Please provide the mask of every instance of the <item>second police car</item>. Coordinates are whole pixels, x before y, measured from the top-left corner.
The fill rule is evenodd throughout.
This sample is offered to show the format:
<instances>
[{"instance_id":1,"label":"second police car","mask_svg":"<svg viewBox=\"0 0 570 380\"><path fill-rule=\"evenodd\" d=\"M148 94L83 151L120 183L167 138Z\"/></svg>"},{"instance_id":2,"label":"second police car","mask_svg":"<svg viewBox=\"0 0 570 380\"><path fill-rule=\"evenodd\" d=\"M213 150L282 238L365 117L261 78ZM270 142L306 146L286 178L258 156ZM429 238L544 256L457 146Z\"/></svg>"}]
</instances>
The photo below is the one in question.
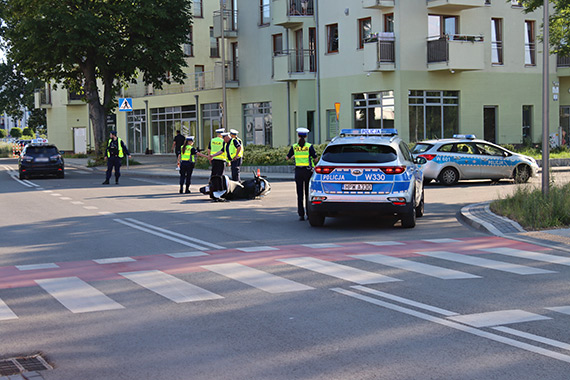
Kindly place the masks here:
<instances>
[{"instance_id":1,"label":"second police car","mask_svg":"<svg viewBox=\"0 0 570 380\"><path fill-rule=\"evenodd\" d=\"M423 158L414 158L406 143L399 138L395 129L343 129L338 137L334 138L325 149L311 178L308 205L308 216L311 226L323 226L326 217L344 214L378 214L391 217L395 216L401 220L402 227L413 228L416 224L416 217L421 217L424 212L423 176L420 165L427 161Z\"/></svg>"},{"instance_id":2,"label":"second police car","mask_svg":"<svg viewBox=\"0 0 570 380\"><path fill-rule=\"evenodd\" d=\"M530 157L512 152L504 148L484 140L476 139L476 135L455 135L452 139L429 140L417 143L413 150L414 156L426 158L427 162L423 167L425 181L437 180L444 185L450 186L455 184L461 179L486 179L497 180L511 177L517 183L527 182L531 177L536 176L539 168L535 159Z\"/></svg>"}]
</instances>

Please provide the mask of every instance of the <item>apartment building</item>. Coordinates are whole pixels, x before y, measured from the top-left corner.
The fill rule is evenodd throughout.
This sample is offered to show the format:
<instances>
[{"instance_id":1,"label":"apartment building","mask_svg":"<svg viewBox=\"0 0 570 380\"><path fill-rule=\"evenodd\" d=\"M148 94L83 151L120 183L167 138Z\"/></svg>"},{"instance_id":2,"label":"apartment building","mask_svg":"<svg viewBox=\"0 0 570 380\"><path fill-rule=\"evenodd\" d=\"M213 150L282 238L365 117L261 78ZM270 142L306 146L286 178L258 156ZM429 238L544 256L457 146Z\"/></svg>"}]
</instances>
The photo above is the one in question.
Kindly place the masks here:
<instances>
[{"instance_id":1,"label":"apartment building","mask_svg":"<svg viewBox=\"0 0 570 380\"><path fill-rule=\"evenodd\" d=\"M133 98L133 112L117 112L115 124L133 152L170 153L174 131L197 136L198 147L205 147L216 128L223 125L225 104L226 128L238 129L246 144L281 146L294 142L296 127L308 127L311 132L308 140L318 143L326 142L338 133L339 128L397 128L403 138L411 142L429 138L449 137L455 133L470 133L501 144L540 141L542 112L542 44L539 40L542 12L525 14L517 1L487 0L225 0L222 13L218 0L195 0L193 30L186 46L188 78L184 85L172 84L158 90L142 85L130 86L121 96ZM570 131L570 59L552 56L549 67L554 93L550 95L550 132ZM78 108L65 96L47 106L49 138L66 150L73 149L73 128L87 125L86 139L90 136L85 106Z\"/></svg>"}]
</instances>

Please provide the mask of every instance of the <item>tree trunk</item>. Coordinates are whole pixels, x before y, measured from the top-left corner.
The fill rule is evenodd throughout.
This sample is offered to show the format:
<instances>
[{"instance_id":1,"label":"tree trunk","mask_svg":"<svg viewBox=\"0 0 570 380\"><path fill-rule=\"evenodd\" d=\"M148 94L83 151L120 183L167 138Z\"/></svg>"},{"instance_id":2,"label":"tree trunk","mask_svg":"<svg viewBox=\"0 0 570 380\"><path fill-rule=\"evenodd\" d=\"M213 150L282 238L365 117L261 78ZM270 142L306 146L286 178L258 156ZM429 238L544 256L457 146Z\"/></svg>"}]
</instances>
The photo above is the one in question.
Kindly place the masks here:
<instances>
[{"instance_id":1,"label":"tree trunk","mask_svg":"<svg viewBox=\"0 0 570 380\"><path fill-rule=\"evenodd\" d=\"M104 153L103 141L104 143L108 137L108 133L106 125L106 107L101 103L97 83L95 66L91 60L87 60L82 66L82 69L85 80L85 85L84 89L89 111L89 116L93 130L96 157L102 157Z\"/></svg>"}]
</instances>

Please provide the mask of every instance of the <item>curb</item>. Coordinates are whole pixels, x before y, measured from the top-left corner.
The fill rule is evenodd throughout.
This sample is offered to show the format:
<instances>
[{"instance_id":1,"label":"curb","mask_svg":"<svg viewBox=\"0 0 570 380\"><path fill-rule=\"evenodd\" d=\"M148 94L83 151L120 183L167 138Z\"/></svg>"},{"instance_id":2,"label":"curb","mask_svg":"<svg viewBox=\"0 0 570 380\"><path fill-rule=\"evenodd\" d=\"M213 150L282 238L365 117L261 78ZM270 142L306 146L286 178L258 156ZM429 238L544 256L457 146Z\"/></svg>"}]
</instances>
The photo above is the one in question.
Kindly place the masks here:
<instances>
[{"instance_id":1,"label":"curb","mask_svg":"<svg viewBox=\"0 0 570 380\"><path fill-rule=\"evenodd\" d=\"M495 214L489 209L490 202L482 202L484 203L473 204L463 207L459 214L461 220L467 224L475 228L492 234L497 236L504 237L507 235L527 232L518 223L507 218ZM515 232L504 233L491 222L482 219L473 214L473 208L480 208L483 207L486 214L488 214L491 218L495 218L503 223L505 223L515 230Z\"/></svg>"}]
</instances>

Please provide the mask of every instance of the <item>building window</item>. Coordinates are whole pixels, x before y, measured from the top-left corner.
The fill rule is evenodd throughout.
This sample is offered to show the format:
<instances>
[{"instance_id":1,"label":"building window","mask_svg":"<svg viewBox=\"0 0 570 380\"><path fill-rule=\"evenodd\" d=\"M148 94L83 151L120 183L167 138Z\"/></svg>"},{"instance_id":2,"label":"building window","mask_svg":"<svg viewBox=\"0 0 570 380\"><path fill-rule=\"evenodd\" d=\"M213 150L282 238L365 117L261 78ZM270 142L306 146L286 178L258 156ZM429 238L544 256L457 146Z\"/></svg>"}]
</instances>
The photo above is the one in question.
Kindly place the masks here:
<instances>
[{"instance_id":1,"label":"building window","mask_svg":"<svg viewBox=\"0 0 570 380\"><path fill-rule=\"evenodd\" d=\"M194 69L195 75L195 81L194 85L196 90L203 90L205 87L205 83L204 66L202 65L195 65Z\"/></svg>"},{"instance_id":2,"label":"building window","mask_svg":"<svg viewBox=\"0 0 570 380\"><path fill-rule=\"evenodd\" d=\"M393 33L394 31L394 13L384 14L384 32Z\"/></svg>"},{"instance_id":3,"label":"building window","mask_svg":"<svg viewBox=\"0 0 570 380\"><path fill-rule=\"evenodd\" d=\"M522 143L526 145L526 144L530 145L532 142L532 120L533 114L532 116L533 106L531 105L523 105L522 108Z\"/></svg>"},{"instance_id":4,"label":"building window","mask_svg":"<svg viewBox=\"0 0 570 380\"><path fill-rule=\"evenodd\" d=\"M193 0L193 16L196 18L203 18L203 13L202 0Z\"/></svg>"},{"instance_id":5,"label":"building window","mask_svg":"<svg viewBox=\"0 0 570 380\"><path fill-rule=\"evenodd\" d=\"M253 144L258 145L272 146L272 125L271 102L261 102L257 103L244 104L243 109L245 132L245 145Z\"/></svg>"},{"instance_id":6,"label":"building window","mask_svg":"<svg viewBox=\"0 0 570 380\"><path fill-rule=\"evenodd\" d=\"M326 26L327 34L327 53L338 53L339 51L339 43L338 24L332 24Z\"/></svg>"},{"instance_id":7,"label":"building window","mask_svg":"<svg viewBox=\"0 0 570 380\"><path fill-rule=\"evenodd\" d=\"M371 31L371 18L364 18L358 20L358 48L363 50L365 41L370 37Z\"/></svg>"},{"instance_id":8,"label":"building window","mask_svg":"<svg viewBox=\"0 0 570 380\"><path fill-rule=\"evenodd\" d=\"M511 6L514 7L521 7L523 6L521 1L519 0L511 0Z\"/></svg>"},{"instance_id":9,"label":"building window","mask_svg":"<svg viewBox=\"0 0 570 380\"><path fill-rule=\"evenodd\" d=\"M492 34L491 38L492 52L492 64L503 65L503 39L502 34L503 36L502 25L502 19L497 18L493 18L491 23L492 29L491 34Z\"/></svg>"},{"instance_id":10,"label":"building window","mask_svg":"<svg viewBox=\"0 0 570 380\"><path fill-rule=\"evenodd\" d=\"M270 0L260 0L260 21L259 26L269 25L271 20L270 15Z\"/></svg>"},{"instance_id":11,"label":"building window","mask_svg":"<svg viewBox=\"0 0 570 380\"><path fill-rule=\"evenodd\" d=\"M393 91L382 91L384 92L368 93L359 93L353 95L354 127L363 129L394 128L394 95Z\"/></svg>"},{"instance_id":12,"label":"building window","mask_svg":"<svg viewBox=\"0 0 570 380\"><path fill-rule=\"evenodd\" d=\"M434 15L428 15L428 37L432 39L435 38L439 38L447 35L449 36L453 36L459 33L459 16Z\"/></svg>"},{"instance_id":13,"label":"building window","mask_svg":"<svg viewBox=\"0 0 570 380\"><path fill-rule=\"evenodd\" d=\"M190 26L190 30L188 36L187 35L187 40L183 45L183 51L185 56L187 57L191 57L194 55L193 52L193 30L192 26Z\"/></svg>"},{"instance_id":14,"label":"building window","mask_svg":"<svg viewBox=\"0 0 570 380\"><path fill-rule=\"evenodd\" d=\"M210 57L215 58L216 58L220 57L219 52L219 39L214 37L214 28L210 26Z\"/></svg>"},{"instance_id":15,"label":"building window","mask_svg":"<svg viewBox=\"0 0 570 380\"><path fill-rule=\"evenodd\" d=\"M530 66L534 66L536 63L536 54L535 31L535 21L531 21L527 20L525 23L525 65Z\"/></svg>"},{"instance_id":16,"label":"building window","mask_svg":"<svg viewBox=\"0 0 570 380\"><path fill-rule=\"evenodd\" d=\"M450 138L459 131L459 91L434 91L412 90L409 93L409 137L410 143L427 139Z\"/></svg>"},{"instance_id":17,"label":"building window","mask_svg":"<svg viewBox=\"0 0 570 380\"><path fill-rule=\"evenodd\" d=\"M281 34L274 34L273 37L273 56L277 56L283 54L283 35Z\"/></svg>"},{"instance_id":18,"label":"building window","mask_svg":"<svg viewBox=\"0 0 570 380\"><path fill-rule=\"evenodd\" d=\"M174 135L177 130L195 135L196 109L195 105L188 105L186 106L177 106L151 109L151 129L150 133L151 139L151 148L154 153L169 153L172 147Z\"/></svg>"}]
</instances>

